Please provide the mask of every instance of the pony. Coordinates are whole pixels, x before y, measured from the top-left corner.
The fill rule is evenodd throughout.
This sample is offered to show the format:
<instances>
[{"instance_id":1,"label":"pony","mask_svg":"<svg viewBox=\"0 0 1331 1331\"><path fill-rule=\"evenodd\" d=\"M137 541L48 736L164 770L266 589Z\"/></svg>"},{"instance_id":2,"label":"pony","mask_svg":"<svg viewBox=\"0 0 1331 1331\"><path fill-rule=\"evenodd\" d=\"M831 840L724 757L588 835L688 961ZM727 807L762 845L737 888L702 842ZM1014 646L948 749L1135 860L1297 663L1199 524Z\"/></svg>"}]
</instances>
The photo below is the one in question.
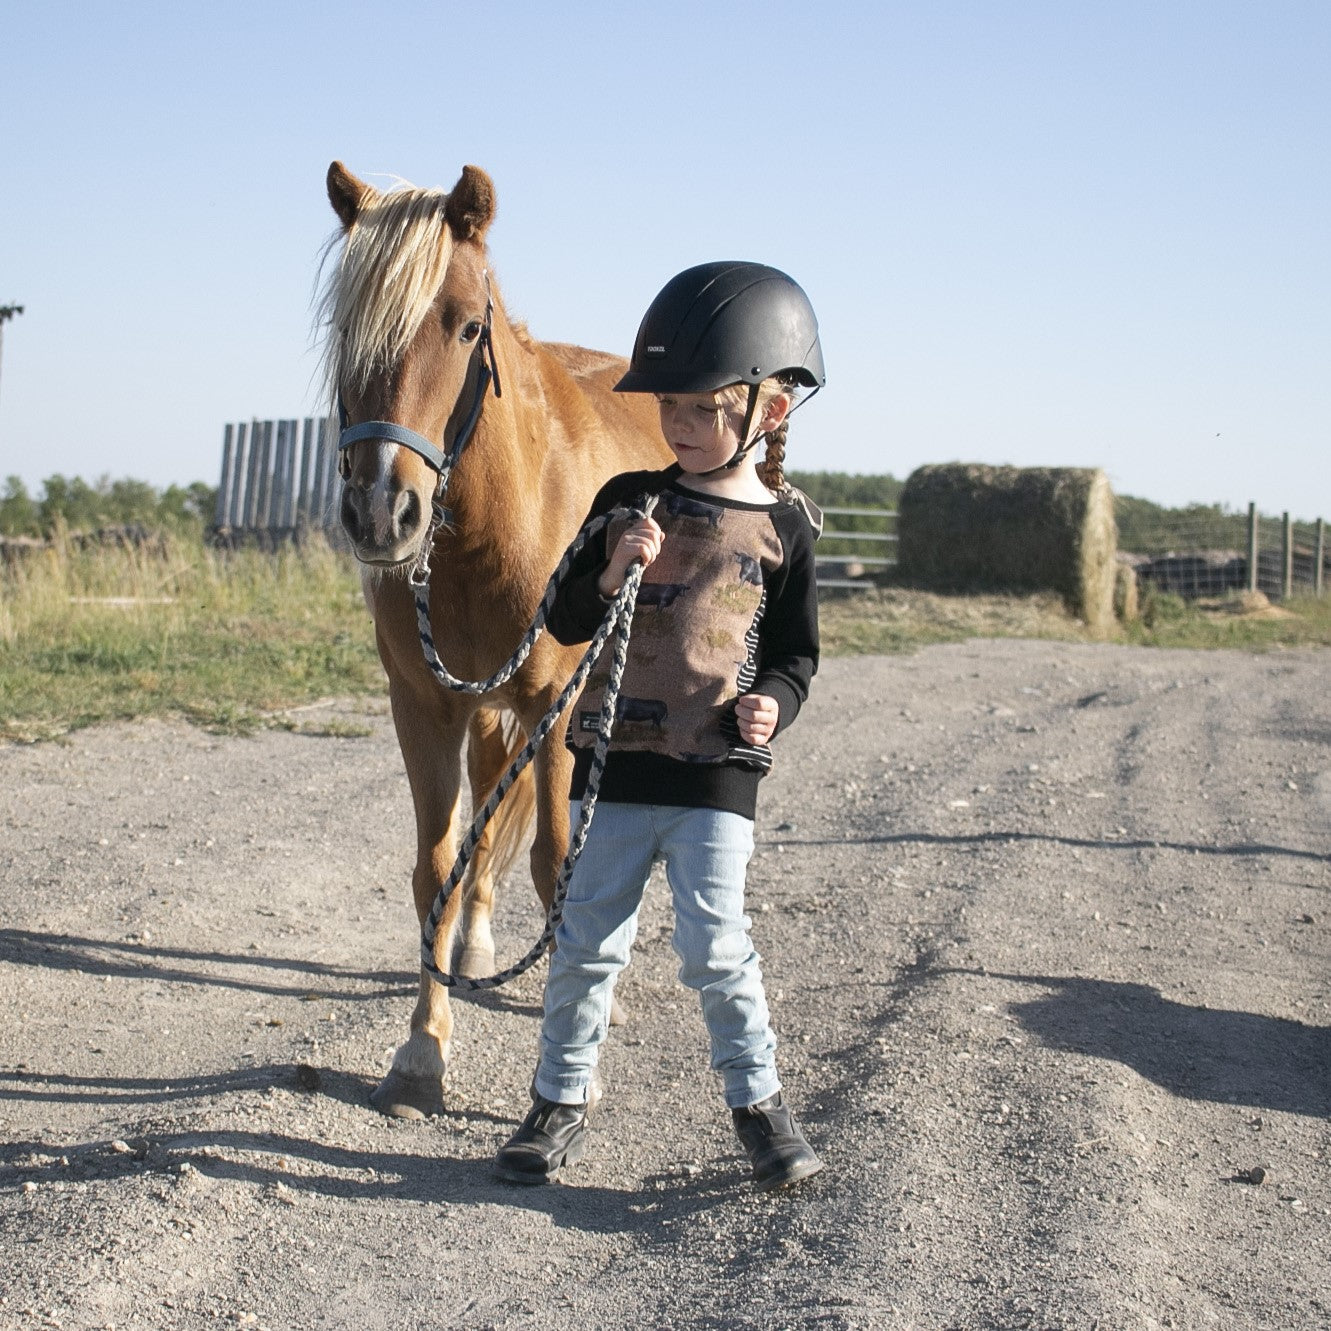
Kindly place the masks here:
<instances>
[{"instance_id":1,"label":"pony","mask_svg":"<svg viewBox=\"0 0 1331 1331\"><path fill-rule=\"evenodd\" d=\"M627 364L621 357L572 345L540 342L506 315L485 240L495 214L494 182L478 167L466 165L451 192L403 185L380 192L334 161L327 172L327 196L341 224L324 253L329 272L317 310L324 332L323 374L344 426L340 523L362 568L362 585L387 679L391 712L414 803L417 844L411 891L422 922L454 862L464 757L473 809L486 801L516 751L560 693L581 655L543 635L513 678L483 698L444 689L423 658L409 573L424 556L431 566L429 605L435 649L450 674L484 680L509 658L531 621L547 582L605 480L624 470L660 467L670 460L651 399L611 391ZM538 897L547 909L569 838L568 792L571 761L557 726L481 838L466 876L449 901L436 933L433 960L438 969L475 977L495 970L491 923L496 879L514 862L534 822L529 866ZM375 1108L391 1116L419 1118L441 1113L453 1028L448 991L424 967L407 1037L370 1099ZM440 497L437 470L408 439L423 437L446 451L469 434ZM447 506L432 523L432 502Z\"/></svg>"}]
</instances>

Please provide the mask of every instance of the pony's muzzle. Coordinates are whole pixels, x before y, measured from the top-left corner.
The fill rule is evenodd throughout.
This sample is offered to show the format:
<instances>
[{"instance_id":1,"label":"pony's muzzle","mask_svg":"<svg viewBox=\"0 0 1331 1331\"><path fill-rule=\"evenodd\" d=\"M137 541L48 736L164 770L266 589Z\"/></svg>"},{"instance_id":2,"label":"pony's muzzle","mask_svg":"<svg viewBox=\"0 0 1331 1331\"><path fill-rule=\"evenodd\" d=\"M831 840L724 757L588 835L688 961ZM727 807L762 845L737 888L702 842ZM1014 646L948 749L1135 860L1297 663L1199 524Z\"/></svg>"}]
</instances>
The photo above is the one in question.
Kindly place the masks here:
<instances>
[{"instance_id":1,"label":"pony's muzzle","mask_svg":"<svg viewBox=\"0 0 1331 1331\"><path fill-rule=\"evenodd\" d=\"M345 532L352 542L355 555L361 562L377 564L399 564L415 556L424 530L426 515L424 507L414 489L391 480L366 486L352 478L343 485L340 518Z\"/></svg>"}]
</instances>

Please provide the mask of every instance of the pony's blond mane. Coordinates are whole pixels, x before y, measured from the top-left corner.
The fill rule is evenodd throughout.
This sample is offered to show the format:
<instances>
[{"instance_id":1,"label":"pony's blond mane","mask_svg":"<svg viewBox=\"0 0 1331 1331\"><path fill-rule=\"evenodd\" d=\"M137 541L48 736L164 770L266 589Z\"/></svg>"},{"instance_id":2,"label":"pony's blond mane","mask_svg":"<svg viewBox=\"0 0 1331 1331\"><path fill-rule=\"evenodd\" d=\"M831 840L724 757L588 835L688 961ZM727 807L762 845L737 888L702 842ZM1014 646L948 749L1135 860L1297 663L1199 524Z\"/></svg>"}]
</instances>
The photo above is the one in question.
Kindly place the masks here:
<instances>
[{"instance_id":1,"label":"pony's blond mane","mask_svg":"<svg viewBox=\"0 0 1331 1331\"><path fill-rule=\"evenodd\" d=\"M446 191L420 188L405 183L387 192L367 189L350 232L334 234L325 250L325 265L341 241L342 249L328 276L318 302L317 320L323 331L322 373L331 403L336 401L340 389L362 390L375 373L395 367L421 325L443 281L452 255L452 234L445 219Z\"/></svg>"}]
</instances>

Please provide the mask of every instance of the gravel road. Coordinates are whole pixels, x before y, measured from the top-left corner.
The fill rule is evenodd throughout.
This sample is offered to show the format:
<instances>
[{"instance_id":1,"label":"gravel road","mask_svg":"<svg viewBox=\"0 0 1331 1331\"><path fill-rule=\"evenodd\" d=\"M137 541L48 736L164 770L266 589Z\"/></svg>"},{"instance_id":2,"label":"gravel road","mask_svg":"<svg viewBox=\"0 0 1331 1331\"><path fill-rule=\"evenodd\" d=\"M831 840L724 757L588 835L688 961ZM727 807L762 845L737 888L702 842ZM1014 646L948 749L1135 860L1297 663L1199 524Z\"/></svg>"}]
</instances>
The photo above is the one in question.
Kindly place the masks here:
<instances>
[{"instance_id":1,"label":"gravel road","mask_svg":"<svg viewBox=\"0 0 1331 1331\"><path fill-rule=\"evenodd\" d=\"M447 1114L428 1122L385 1121L366 1099L404 1033L415 991L411 801L384 707L339 703L297 717L309 729L370 731L336 738L281 731L234 739L158 723L85 730L58 744L0 749L0 1327L535 1328L841 1328L1322 1330L1331 1324L1331 976L1331 699L1328 652L1190 653L1025 641L974 641L898 657L830 660L765 785L749 894L789 1093L828 1167L815 1181L775 1197L752 1192L707 1060L701 1018L675 977L665 885L650 884L634 963L619 986L631 1023L613 1032L602 1063L607 1091L588 1158L557 1186L523 1191L491 1180L487 1161L525 1111L544 969L459 1008ZM526 873L507 885L497 930L504 959L524 952L540 926Z\"/></svg>"}]
</instances>

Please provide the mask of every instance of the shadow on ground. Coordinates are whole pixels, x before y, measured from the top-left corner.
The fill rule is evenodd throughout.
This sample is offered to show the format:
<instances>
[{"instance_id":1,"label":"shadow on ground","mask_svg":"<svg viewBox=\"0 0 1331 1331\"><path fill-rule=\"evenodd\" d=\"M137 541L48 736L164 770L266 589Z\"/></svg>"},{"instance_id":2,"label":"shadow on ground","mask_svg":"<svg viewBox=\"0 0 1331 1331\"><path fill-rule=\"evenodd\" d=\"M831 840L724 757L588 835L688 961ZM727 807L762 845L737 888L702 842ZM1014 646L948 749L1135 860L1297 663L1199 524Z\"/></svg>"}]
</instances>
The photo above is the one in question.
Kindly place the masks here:
<instances>
[{"instance_id":1,"label":"shadow on ground","mask_svg":"<svg viewBox=\"0 0 1331 1331\"><path fill-rule=\"evenodd\" d=\"M1256 1108L1331 1119L1331 1029L1278 1017L1189 1005L1168 999L1151 986L1086 978L990 973L986 977L1045 989L1046 993L1009 1007L1024 1028L1048 1047L1117 1061L1181 1098L1247 1105ZM979 974L964 968L953 973Z\"/></svg>"}]
</instances>

